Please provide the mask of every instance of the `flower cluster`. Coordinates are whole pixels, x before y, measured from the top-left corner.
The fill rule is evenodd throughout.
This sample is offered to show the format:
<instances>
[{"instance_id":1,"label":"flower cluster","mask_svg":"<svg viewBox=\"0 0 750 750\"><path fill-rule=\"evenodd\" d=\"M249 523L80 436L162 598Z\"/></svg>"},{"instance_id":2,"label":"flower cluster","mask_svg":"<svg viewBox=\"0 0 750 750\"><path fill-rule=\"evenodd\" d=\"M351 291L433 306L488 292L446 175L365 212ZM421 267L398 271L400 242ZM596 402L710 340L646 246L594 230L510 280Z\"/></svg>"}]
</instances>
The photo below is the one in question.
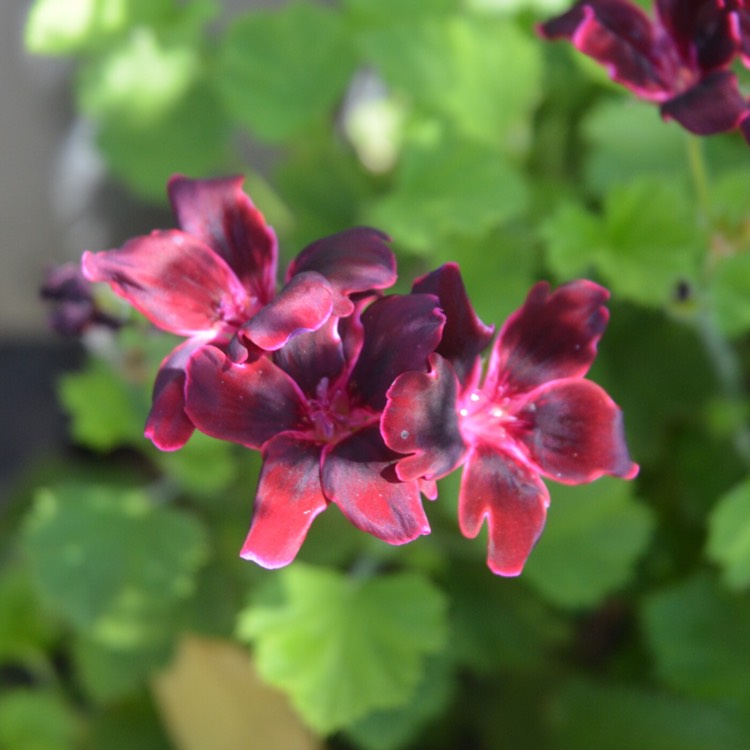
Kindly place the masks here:
<instances>
[{"instance_id":1,"label":"flower cluster","mask_svg":"<svg viewBox=\"0 0 750 750\"><path fill-rule=\"evenodd\" d=\"M544 282L536 285L493 342L484 378L482 355L492 342L493 330L476 317L455 264L448 264L417 280L409 294L384 294L396 281L396 264L386 236L373 229L358 227L311 243L289 264L282 289L276 291L277 238L241 187L241 178L198 180L173 177L168 192L180 228L131 239L119 249L83 255L82 268L87 280L105 282L159 327L186 338L164 359L156 380L145 434L161 449L174 450L183 446L195 430L260 451L263 458L252 521L241 555L271 569L294 560L315 517L333 502L356 527L392 544L403 544L431 531L421 500L437 498L436 480L463 466L459 508L459 523L465 536L475 537L486 518L489 528L489 567L500 575L517 575L543 528L549 496L541 476L569 483L588 482L606 473L629 479L638 472L625 446L620 410L600 387L584 379L607 321L607 291L590 281L574 281L552 292Z\"/></svg>"},{"instance_id":2,"label":"flower cluster","mask_svg":"<svg viewBox=\"0 0 750 750\"><path fill-rule=\"evenodd\" d=\"M567 39L580 51L606 67L612 79L625 86L641 98L658 103L663 118L675 120L687 130L701 136L739 129L750 142L750 107L738 88L737 76L730 68L736 58L750 68L750 8L745 0L655 0L654 19L650 18L639 6L627 0L581 0L567 12L540 25L539 33L547 39Z\"/></svg>"}]
</instances>

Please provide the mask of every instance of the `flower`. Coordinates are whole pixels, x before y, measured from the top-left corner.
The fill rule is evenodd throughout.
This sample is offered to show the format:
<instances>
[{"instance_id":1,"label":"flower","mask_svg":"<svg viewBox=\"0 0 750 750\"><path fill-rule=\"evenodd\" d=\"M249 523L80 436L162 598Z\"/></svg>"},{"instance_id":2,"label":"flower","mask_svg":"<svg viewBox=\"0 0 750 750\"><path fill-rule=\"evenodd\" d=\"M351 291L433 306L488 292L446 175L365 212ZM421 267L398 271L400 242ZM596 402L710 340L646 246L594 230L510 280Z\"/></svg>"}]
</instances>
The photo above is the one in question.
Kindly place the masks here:
<instances>
[{"instance_id":1,"label":"flower","mask_svg":"<svg viewBox=\"0 0 750 750\"><path fill-rule=\"evenodd\" d=\"M193 424L203 433L262 451L263 464L255 501L252 523L240 555L270 569L284 566L295 558L315 517L333 501L355 526L392 544L403 544L431 531L420 500L420 491L435 498L434 483L417 478L400 480L394 469L400 456L385 445L378 426L389 386L403 372L425 372L428 356L439 343L445 318L430 293L359 300L352 316L343 318L333 314L319 329L298 335L273 352L262 352L236 363L217 347L207 346L193 354L187 368L186 411Z\"/></svg>"},{"instance_id":2,"label":"flower","mask_svg":"<svg viewBox=\"0 0 750 750\"><path fill-rule=\"evenodd\" d=\"M146 434L162 451L181 448L195 429L184 409L185 368L192 355L208 344L225 351L232 345L232 355L241 359L248 356L248 349L275 350L299 332L319 329L333 312L345 316L355 309L349 295L388 287L396 281L395 261L384 234L361 226L314 242L290 265L285 286L276 295L277 240L274 232L243 190L241 176L201 181L175 175L169 182L168 195L180 229L160 230L130 240L117 250L83 253L82 270L88 280L106 283L157 326L186 339L163 360L154 385L152 407L146 423Z\"/></svg>"},{"instance_id":3,"label":"flower","mask_svg":"<svg viewBox=\"0 0 750 750\"><path fill-rule=\"evenodd\" d=\"M639 467L630 460L624 438L621 412L604 390L584 377L596 356L597 344L608 322L607 290L588 280L572 281L551 293L547 282L533 286L523 306L508 318L491 350L486 374L482 383L480 352L487 346L491 333L477 318L468 301L456 264L448 264L414 283L415 293L435 292L447 317L443 339L429 359L429 372L402 372L389 389L380 427L387 447L406 455L396 463L396 474L403 482L420 478L434 481L463 466L459 503L459 524L464 536L475 538L486 518L489 529L488 565L493 572L507 576L518 575L542 531L550 496L541 476L571 484L589 482L605 474L632 479Z\"/></svg>"},{"instance_id":4,"label":"flower","mask_svg":"<svg viewBox=\"0 0 750 750\"><path fill-rule=\"evenodd\" d=\"M738 89L737 77L728 67L738 55L747 62L748 37L744 32L750 24L743 0L656 0L654 21L639 7L626 0L581 0L565 13L540 25L537 31L547 39L568 39L581 51L606 67L612 79L625 86L641 98L659 103L662 116L666 119L674 119L691 132L701 135L715 134L741 127L746 137L750 141L749 107Z\"/></svg>"}]
</instances>

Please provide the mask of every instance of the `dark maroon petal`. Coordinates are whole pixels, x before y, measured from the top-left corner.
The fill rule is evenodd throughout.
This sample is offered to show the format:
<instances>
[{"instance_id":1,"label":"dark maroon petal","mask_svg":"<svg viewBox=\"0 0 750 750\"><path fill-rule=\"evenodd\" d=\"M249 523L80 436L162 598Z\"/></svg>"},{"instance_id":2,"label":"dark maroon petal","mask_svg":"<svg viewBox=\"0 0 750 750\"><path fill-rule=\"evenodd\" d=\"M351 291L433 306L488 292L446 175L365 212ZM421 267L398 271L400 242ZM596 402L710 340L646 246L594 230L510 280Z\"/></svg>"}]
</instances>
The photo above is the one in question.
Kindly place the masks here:
<instances>
[{"instance_id":1,"label":"dark maroon petal","mask_svg":"<svg viewBox=\"0 0 750 750\"><path fill-rule=\"evenodd\" d=\"M336 292L334 300L334 313L342 317L351 314L354 308L348 295L387 288L393 285L397 278L395 257L387 244L391 239L382 232L368 227L355 227L321 239L307 246L291 263L287 272L287 280L304 271L315 271L326 277Z\"/></svg>"},{"instance_id":2,"label":"dark maroon petal","mask_svg":"<svg viewBox=\"0 0 750 750\"><path fill-rule=\"evenodd\" d=\"M591 0L578 3L566 13L538 26L539 33L547 39L569 39L578 50L594 59L606 68L611 78L627 87L643 98L661 100L672 93L677 86L680 60L673 42L662 29L653 22L643 10L626 0Z\"/></svg>"},{"instance_id":3,"label":"dark maroon petal","mask_svg":"<svg viewBox=\"0 0 750 750\"><path fill-rule=\"evenodd\" d=\"M328 503L322 492L320 473L320 447L291 435L283 434L272 438L263 448L263 463L253 510L253 520L240 554L245 559L251 560L266 568L275 569L291 563L297 554L315 517L327 508Z\"/></svg>"},{"instance_id":4,"label":"dark maroon petal","mask_svg":"<svg viewBox=\"0 0 750 750\"><path fill-rule=\"evenodd\" d=\"M306 272L293 277L274 300L258 311L256 315L244 325L240 333L241 337L246 337L263 350L274 351L285 345L295 334L305 331L314 331L321 327L330 316L333 305L333 295L330 285L322 275L312 272Z\"/></svg>"},{"instance_id":5,"label":"dark maroon petal","mask_svg":"<svg viewBox=\"0 0 750 750\"><path fill-rule=\"evenodd\" d=\"M199 340L191 339L174 349L163 361L157 374L152 393L152 406L146 422L145 436L151 440L156 447L164 451L174 451L184 446L194 431L194 425L185 412L185 396L186 366L193 353L206 343Z\"/></svg>"},{"instance_id":6,"label":"dark maroon petal","mask_svg":"<svg viewBox=\"0 0 750 750\"><path fill-rule=\"evenodd\" d=\"M401 296L395 295L379 299L366 309L361 318L364 331L363 345L351 378L351 389L360 395L363 401L377 410L381 410L385 404L387 390L400 373L410 370L426 371L427 356L434 351L440 340L445 319L444 315L437 306L437 299L432 295L420 294Z\"/></svg>"},{"instance_id":7,"label":"dark maroon petal","mask_svg":"<svg viewBox=\"0 0 750 750\"><path fill-rule=\"evenodd\" d=\"M574 484L588 482L607 474L629 479L637 474L638 466L630 460L625 440L621 411L602 388L588 380L572 379L550 383L539 388L530 395L527 404L515 415L528 426L517 436L527 448L531 459L545 475L558 481Z\"/></svg>"},{"instance_id":8,"label":"dark maroon petal","mask_svg":"<svg viewBox=\"0 0 750 750\"><path fill-rule=\"evenodd\" d=\"M547 282L540 282L532 288L523 306L513 313L505 323L492 350L486 382L484 387L491 401L519 391L529 390L549 380L585 375L596 356L597 344L608 323L608 311L604 305L609 296L608 290L590 281L578 280L561 286L551 294Z\"/></svg>"},{"instance_id":9,"label":"dark maroon petal","mask_svg":"<svg viewBox=\"0 0 750 750\"><path fill-rule=\"evenodd\" d=\"M324 492L327 498L338 505L341 510L356 527L391 544L403 544L431 531L421 503L419 482L401 482L396 475L395 466L399 456L384 444L376 424L357 433L334 447L324 458L322 474Z\"/></svg>"},{"instance_id":10,"label":"dark maroon petal","mask_svg":"<svg viewBox=\"0 0 750 750\"><path fill-rule=\"evenodd\" d=\"M156 232L129 240L120 249L94 253L86 251L82 259L83 274L91 281L109 283L113 290L146 316L156 325L168 331L185 336L218 330L225 324L241 324L248 314L249 300L246 292L229 266L209 247L189 234L176 230Z\"/></svg>"},{"instance_id":11,"label":"dark maroon petal","mask_svg":"<svg viewBox=\"0 0 750 750\"><path fill-rule=\"evenodd\" d=\"M494 326L485 325L478 317L472 306L465 289L458 265L454 263L448 263L415 281L411 291L418 293L429 293L437 296L441 307L446 316L446 320L441 340L436 351L449 361L460 381L463 385L474 366L478 356L490 343L494 330Z\"/></svg>"},{"instance_id":12,"label":"dark maroon petal","mask_svg":"<svg viewBox=\"0 0 750 750\"><path fill-rule=\"evenodd\" d=\"M229 265L259 306L269 303L275 292L277 268L277 240L273 229L267 225L263 216L242 189L243 178L239 176L226 178L203 180L193 180L176 174L170 180L168 186L169 197L180 228L199 239L217 252Z\"/></svg>"},{"instance_id":13,"label":"dark maroon petal","mask_svg":"<svg viewBox=\"0 0 750 750\"><path fill-rule=\"evenodd\" d=\"M278 433L295 429L303 425L306 413L304 397L292 379L265 356L246 364L235 364L216 347L208 346L203 348L192 357L187 368L186 399L186 413L196 427L207 435L242 444L249 448L260 449L265 442Z\"/></svg>"},{"instance_id":14,"label":"dark maroon petal","mask_svg":"<svg viewBox=\"0 0 750 750\"><path fill-rule=\"evenodd\" d=\"M477 536L485 519L488 525L488 565L494 573L505 576L515 576L520 574L527 558L543 530L550 497L544 484L532 469L508 455L497 451L486 445L479 444L472 449L464 467L459 498L459 523L462 533L470 539Z\"/></svg>"},{"instance_id":15,"label":"dark maroon petal","mask_svg":"<svg viewBox=\"0 0 750 750\"><path fill-rule=\"evenodd\" d=\"M398 376L387 392L387 402L381 418L381 432L388 447L402 454L412 454L398 462L396 469L398 477L404 481L421 478L438 479L453 471L461 462L465 453L465 448L458 425L457 401L459 384L451 365L439 355L434 354L429 357L430 371L426 373L414 371L405 372Z\"/></svg>"},{"instance_id":16,"label":"dark maroon petal","mask_svg":"<svg viewBox=\"0 0 750 750\"><path fill-rule=\"evenodd\" d=\"M735 129L748 114L750 109L739 91L735 73L724 70L712 73L684 93L668 101L661 105L661 114L666 119L674 119L687 130L698 135L710 135Z\"/></svg>"}]
</instances>

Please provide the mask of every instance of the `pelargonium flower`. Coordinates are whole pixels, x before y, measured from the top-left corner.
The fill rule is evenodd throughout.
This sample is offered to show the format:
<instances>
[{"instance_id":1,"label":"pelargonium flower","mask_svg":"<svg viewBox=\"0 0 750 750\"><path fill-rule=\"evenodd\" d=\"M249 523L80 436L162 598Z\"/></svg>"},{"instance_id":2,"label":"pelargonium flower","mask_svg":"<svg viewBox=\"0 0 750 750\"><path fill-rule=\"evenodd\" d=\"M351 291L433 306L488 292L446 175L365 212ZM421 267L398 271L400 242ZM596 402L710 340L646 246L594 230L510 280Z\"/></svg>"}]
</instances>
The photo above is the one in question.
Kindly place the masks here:
<instances>
[{"instance_id":1,"label":"pelargonium flower","mask_svg":"<svg viewBox=\"0 0 750 750\"><path fill-rule=\"evenodd\" d=\"M355 309L349 295L386 288L396 282L395 261L384 234L361 226L314 242L290 265L285 286L276 295L277 243L275 233L242 190L241 176L201 181L175 175L169 182L168 195L180 229L160 230L130 240L117 250L83 254L82 271L88 280L107 283L159 328L186 338L163 360L154 386L152 407L146 425L146 434L162 451L182 448L195 428L184 410L185 368L192 354L209 344L226 351L234 339L238 358L247 356L247 347L273 351L283 346L296 332L320 329L331 314L348 315Z\"/></svg>"},{"instance_id":2,"label":"pelargonium flower","mask_svg":"<svg viewBox=\"0 0 750 750\"><path fill-rule=\"evenodd\" d=\"M523 306L509 317L494 343L483 382L479 353L487 346L491 332L480 322L470 305L456 264L448 264L414 283L415 293L435 292L447 317L443 339L429 359L429 372L403 372L389 389L380 427L387 447L406 455L396 463L396 475L403 481L439 479L463 465L459 502L459 524L464 536L475 538L486 519L489 529L488 565L494 573L510 576L519 574L544 525L550 496L541 476L569 484L587 483L605 474L632 479L639 469L629 456L624 438L621 411L601 387L584 378L596 355L597 344L608 322L607 290L588 280L567 283L551 293L547 283L534 285Z\"/></svg>"},{"instance_id":3,"label":"pelargonium flower","mask_svg":"<svg viewBox=\"0 0 750 750\"><path fill-rule=\"evenodd\" d=\"M315 517L333 502L355 526L393 544L403 544L430 530L420 499L420 490L433 499L436 493L434 482L416 477L401 481L394 469L401 456L387 447L380 433L380 419L389 386L403 372L426 372L428 356L439 343L445 318L431 293L360 300L353 315L344 319L332 314L322 327L290 339L282 348L237 363L213 345L194 353L187 367L186 411L193 424L203 433L262 451L263 463L254 506L253 521L240 555L268 568L278 568L293 561Z\"/></svg>"},{"instance_id":4,"label":"pelargonium flower","mask_svg":"<svg viewBox=\"0 0 750 750\"><path fill-rule=\"evenodd\" d=\"M739 91L736 75L728 68L737 55L746 61L750 41L746 32L750 27L744 0L655 0L655 19L651 19L641 8L627 0L581 0L565 13L538 26L539 34L549 39L568 39L579 50L606 67L612 79L625 86L643 99L659 103L662 116L676 121L694 134L708 135L741 127L750 140L749 106Z\"/></svg>"}]
</instances>

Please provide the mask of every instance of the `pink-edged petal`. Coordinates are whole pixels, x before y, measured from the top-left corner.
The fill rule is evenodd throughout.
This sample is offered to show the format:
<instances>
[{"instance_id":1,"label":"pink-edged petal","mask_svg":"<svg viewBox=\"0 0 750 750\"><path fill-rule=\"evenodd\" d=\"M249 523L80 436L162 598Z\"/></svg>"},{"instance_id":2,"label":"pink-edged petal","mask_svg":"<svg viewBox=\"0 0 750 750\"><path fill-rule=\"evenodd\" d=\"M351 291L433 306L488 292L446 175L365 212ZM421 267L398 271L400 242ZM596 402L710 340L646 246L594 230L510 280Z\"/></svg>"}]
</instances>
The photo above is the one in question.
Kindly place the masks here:
<instances>
[{"instance_id":1,"label":"pink-edged petal","mask_svg":"<svg viewBox=\"0 0 750 750\"><path fill-rule=\"evenodd\" d=\"M656 25L641 8L625 0L584 0L565 13L538 26L539 34L548 39L568 39L581 52L594 59L606 68L611 78L644 98L660 101L669 96L675 89L681 64L677 50L671 39L660 26Z\"/></svg>"},{"instance_id":2,"label":"pink-edged petal","mask_svg":"<svg viewBox=\"0 0 750 750\"><path fill-rule=\"evenodd\" d=\"M688 131L700 135L710 135L735 129L750 112L750 108L739 90L736 76L732 71L722 70L711 73L694 86L678 96L673 98L661 105L660 110L665 120L673 119Z\"/></svg>"},{"instance_id":3,"label":"pink-edged petal","mask_svg":"<svg viewBox=\"0 0 750 750\"><path fill-rule=\"evenodd\" d=\"M387 243L391 240L386 234L368 227L355 227L316 241L306 247L288 267L287 280L300 273L307 271L315 271L326 277L335 291L334 304L334 314L344 317L351 314L355 308L348 295L387 288L393 285L397 279L395 258Z\"/></svg>"},{"instance_id":4,"label":"pink-edged petal","mask_svg":"<svg viewBox=\"0 0 750 750\"><path fill-rule=\"evenodd\" d=\"M361 318L364 332L363 345L351 378L350 387L367 404L379 411L385 406L386 392L397 376L408 370L425 371L429 354L434 351L440 340L445 319L444 314L439 310L435 296L421 293L402 296L394 295L379 299L366 309Z\"/></svg>"},{"instance_id":5,"label":"pink-edged petal","mask_svg":"<svg viewBox=\"0 0 750 750\"><path fill-rule=\"evenodd\" d=\"M327 498L336 504L350 521L358 528L391 544L403 544L431 531L421 503L419 482L401 482L396 475L395 466L399 456L386 446L380 434L378 426L374 425L357 433L335 446L324 458L322 474L324 492Z\"/></svg>"},{"instance_id":6,"label":"pink-edged petal","mask_svg":"<svg viewBox=\"0 0 750 750\"><path fill-rule=\"evenodd\" d=\"M268 304L275 293L277 266L277 238L272 228L266 224L264 217L242 190L243 177L239 176L215 179L195 180L176 174L168 182L169 197L180 228L199 239L213 249L227 262L258 305Z\"/></svg>"},{"instance_id":7,"label":"pink-edged petal","mask_svg":"<svg viewBox=\"0 0 750 750\"><path fill-rule=\"evenodd\" d=\"M461 277L459 266L455 263L448 263L415 281L411 291L418 293L429 293L437 296L441 307L446 316L446 320L441 340L436 351L451 363L461 383L465 383L475 364L478 357L490 343L495 327L486 325L478 317L471 304Z\"/></svg>"},{"instance_id":8,"label":"pink-edged petal","mask_svg":"<svg viewBox=\"0 0 750 750\"><path fill-rule=\"evenodd\" d=\"M330 286L324 277L314 272L306 272L293 277L276 298L263 308L243 326L240 335L247 338L260 348L267 351L274 351L280 349L297 333L318 330L330 316L333 306L333 294Z\"/></svg>"},{"instance_id":9,"label":"pink-edged petal","mask_svg":"<svg viewBox=\"0 0 750 750\"><path fill-rule=\"evenodd\" d=\"M232 270L211 248L190 235L178 230L156 231L130 240L119 249L94 253L86 251L81 259L84 276L91 281L109 283L114 292L125 299L160 328L184 336L205 332L218 331L223 325L241 325L248 313L250 302L246 292Z\"/></svg>"},{"instance_id":10,"label":"pink-edged petal","mask_svg":"<svg viewBox=\"0 0 750 750\"><path fill-rule=\"evenodd\" d=\"M526 465L486 445L479 444L471 450L464 467L459 498L459 523L461 531L468 538L476 538L484 521L488 523L488 566L496 575L515 576L520 574L529 555L544 527L549 499L547 488L535 472Z\"/></svg>"},{"instance_id":11,"label":"pink-edged petal","mask_svg":"<svg viewBox=\"0 0 750 750\"><path fill-rule=\"evenodd\" d=\"M441 478L455 469L461 462L465 454L465 448L458 425L457 401L459 384L451 365L440 355L434 354L429 357L430 372L408 371L398 376L387 392L387 402L381 418L381 432L388 447L402 454L412 454L398 461L396 469L398 477L404 481L422 478L432 480Z\"/></svg>"},{"instance_id":12,"label":"pink-edged petal","mask_svg":"<svg viewBox=\"0 0 750 750\"><path fill-rule=\"evenodd\" d=\"M551 294L548 282L540 282L533 287L522 307L513 313L505 323L492 350L486 382L484 388L491 400L496 400L499 388L506 395L529 390L550 380L568 377L583 377L596 357L597 344L607 325L609 313L604 304L610 295L607 290L591 281L577 280L561 286Z\"/></svg>"},{"instance_id":13,"label":"pink-edged petal","mask_svg":"<svg viewBox=\"0 0 750 750\"><path fill-rule=\"evenodd\" d=\"M297 554L315 517L327 508L328 502L322 492L320 473L320 447L289 434L281 434L269 441L263 448L263 463L254 505L252 523L240 554L242 558L253 561L268 569L280 568L292 562Z\"/></svg>"},{"instance_id":14,"label":"pink-edged petal","mask_svg":"<svg viewBox=\"0 0 750 750\"><path fill-rule=\"evenodd\" d=\"M588 482L607 474L629 479L637 474L638 466L630 459L625 440L621 411L604 390L593 382L581 379L573 379L548 383L530 394L527 402L516 415L524 426L517 436L528 450L530 457L543 474L558 481L574 484Z\"/></svg>"},{"instance_id":15,"label":"pink-edged petal","mask_svg":"<svg viewBox=\"0 0 750 750\"><path fill-rule=\"evenodd\" d=\"M199 430L210 436L238 443L250 448L259 449L272 437L282 432L295 429L304 424L306 406L303 395L293 380L267 357L262 357L252 362L241 364L232 363L225 354L215 347L207 346L196 353L188 363L186 389L186 413Z\"/></svg>"},{"instance_id":16,"label":"pink-edged petal","mask_svg":"<svg viewBox=\"0 0 750 750\"><path fill-rule=\"evenodd\" d=\"M157 374L152 393L152 406L146 422L145 436L151 440L158 449L165 451L174 451L184 446L194 431L194 425L185 412L185 396L186 366L193 353L206 343L200 340L190 339L173 350L163 361Z\"/></svg>"}]
</instances>

